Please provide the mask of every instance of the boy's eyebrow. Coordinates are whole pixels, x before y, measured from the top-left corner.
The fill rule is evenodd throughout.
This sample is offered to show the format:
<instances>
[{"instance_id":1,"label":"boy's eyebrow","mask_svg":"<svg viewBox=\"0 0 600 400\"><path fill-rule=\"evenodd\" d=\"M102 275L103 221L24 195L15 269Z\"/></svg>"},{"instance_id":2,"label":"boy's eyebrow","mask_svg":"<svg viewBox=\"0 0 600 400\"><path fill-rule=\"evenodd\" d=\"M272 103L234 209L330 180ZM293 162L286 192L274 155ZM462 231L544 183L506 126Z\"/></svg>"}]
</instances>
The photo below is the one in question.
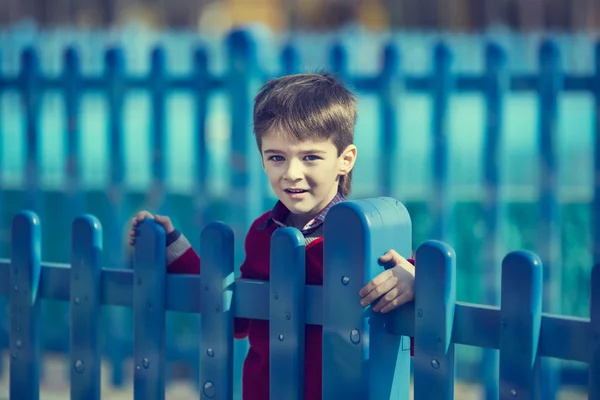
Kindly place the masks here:
<instances>
[{"instance_id":1,"label":"boy's eyebrow","mask_svg":"<svg viewBox=\"0 0 600 400\"><path fill-rule=\"evenodd\" d=\"M303 154L325 154L326 152L327 151L317 149L313 149L311 150L307 150L300 152ZM264 153L267 154L282 154L285 152L278 150L272 149L271 149L264 150Z\"/></svg>"},{"instance_id":2,"label":"boy's eyebrow","mask_svg":"<svg viewBox=\"0 0 600 400\"><path fill-rule=\"evenodd\" d=\"M313 150L302 151L302 153L307 154L325 154L326 152L327 151L316 149L311 149Z\"/></svg>"}]
</instances>

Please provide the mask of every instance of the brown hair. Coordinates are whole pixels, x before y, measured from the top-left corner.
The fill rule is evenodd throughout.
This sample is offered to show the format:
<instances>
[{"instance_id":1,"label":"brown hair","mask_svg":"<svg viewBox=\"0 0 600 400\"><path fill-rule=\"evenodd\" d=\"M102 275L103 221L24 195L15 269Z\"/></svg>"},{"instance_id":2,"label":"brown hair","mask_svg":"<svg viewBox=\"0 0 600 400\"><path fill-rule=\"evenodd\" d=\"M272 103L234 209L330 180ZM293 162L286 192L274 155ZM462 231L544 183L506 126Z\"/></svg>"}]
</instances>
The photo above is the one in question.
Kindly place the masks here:
<instances>
[{"instance_id":1,"label":"brown hair","mask_svg":"<svg viewBox=\"0 0 600 400\"><path fill-rule=\"evenodd\" d=\"M268 81L261 89L255 99L253 117L254 121L254 132L259 150L261 150L262 138L274 129L291 139L299 141L319 139L325 140L331 139L340 156L343 150L353 143L354 132L357 116L355 96L338 80L330 74L322 73L289 75ZM352 170L339 178L338 192L345 196L350 195L352 180Z\"/></svg>"}]
</instances>

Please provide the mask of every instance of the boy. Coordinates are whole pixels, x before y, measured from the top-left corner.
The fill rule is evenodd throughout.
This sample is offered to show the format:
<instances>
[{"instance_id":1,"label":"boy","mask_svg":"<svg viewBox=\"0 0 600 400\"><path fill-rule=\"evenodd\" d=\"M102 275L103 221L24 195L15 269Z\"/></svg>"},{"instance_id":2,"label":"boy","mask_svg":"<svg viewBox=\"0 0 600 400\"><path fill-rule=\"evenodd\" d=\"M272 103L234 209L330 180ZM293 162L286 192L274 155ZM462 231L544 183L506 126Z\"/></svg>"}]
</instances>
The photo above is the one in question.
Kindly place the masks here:
<instances>
[{"instance_id":1,"label":"boy","mask_svg":"<svg viewBox=\"0 0 600 400\"><path fill-rule=\"evenodd\" d=\"M294 226L304 234L306 245L306 284L323 285L323 222L328 211L334 204L344 201L350 192L352 171L358 150L352 142L356 120L356 99L338 80L327 74L299 74L274 79L264 85L255 99L254 112L254 131L264 170L268 177L270 185L279 200L272 210L264 213L251 226L245 239L245 259L240 268L241 278L269 280L270 236L277 227ZM269 398L269 326L267 321L235 318L235 338L249 338L250 348L244 363L242 383L244 400L264 400ZM387 312L413 299L414 266L393 249L380 258L380 262L395 265L376 277L360 290L361 305L366 306L381 298L373 307L374 312ZM132 227L145 218L153 218L165 228L167 235L167 273L200 274L200 259L186 238L174 228L169 218L140 211L132 221ZM305 399L322 399L322 326L306 325L305 378ZM130 245L135 243L135 228L130 233Z\"/></svg>"}]
</instances>

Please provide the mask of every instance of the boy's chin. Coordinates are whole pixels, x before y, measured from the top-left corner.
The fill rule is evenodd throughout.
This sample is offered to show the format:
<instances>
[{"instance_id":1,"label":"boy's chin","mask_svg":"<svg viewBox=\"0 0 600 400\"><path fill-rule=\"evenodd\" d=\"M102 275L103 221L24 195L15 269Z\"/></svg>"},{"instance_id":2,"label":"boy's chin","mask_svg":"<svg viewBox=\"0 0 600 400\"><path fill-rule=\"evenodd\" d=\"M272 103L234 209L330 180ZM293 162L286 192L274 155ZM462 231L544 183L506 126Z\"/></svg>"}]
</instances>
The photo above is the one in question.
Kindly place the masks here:
<instances>
[{"instance_id":1,"label":"boy's chin","mask_svg":"<svg viewBox=\"0 0 600 400\"><path fill-rule=\"evenodd\" d=\"M312 211L313 208L309 202L293 202L286 199L286 201L282 200L283 203L288 209L291 213L299 215L306 214Z\"/></svg>"}]
</instances>

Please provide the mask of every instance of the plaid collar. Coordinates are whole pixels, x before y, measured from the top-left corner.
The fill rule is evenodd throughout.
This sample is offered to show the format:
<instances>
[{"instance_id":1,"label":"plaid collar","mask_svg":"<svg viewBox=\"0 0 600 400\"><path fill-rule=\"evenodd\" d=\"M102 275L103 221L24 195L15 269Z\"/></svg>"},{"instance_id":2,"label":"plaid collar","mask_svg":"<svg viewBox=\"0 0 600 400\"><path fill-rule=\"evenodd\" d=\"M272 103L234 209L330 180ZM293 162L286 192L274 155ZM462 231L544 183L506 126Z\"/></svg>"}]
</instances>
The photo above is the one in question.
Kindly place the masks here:
<instances>
[{"instance_id":1,"label":"plaid collar","mask_svg":"<svg viewBox=\"0 0 600 400\"><path fill-rule=\"evenodd\" d=\"M300 230L303 235L306 235L310 234L319 228L324 222L326 215L333 205L337 204L346 200L344 196L338 192L328 205L321 210L320 213L313 218ZM290 212L281 201L278 201L272 210L267 220L258 227L258 229L265 229L273 224L275 224L281 227L287 227L284 222L287 218Z\"/></svg>"}]
</instances>

